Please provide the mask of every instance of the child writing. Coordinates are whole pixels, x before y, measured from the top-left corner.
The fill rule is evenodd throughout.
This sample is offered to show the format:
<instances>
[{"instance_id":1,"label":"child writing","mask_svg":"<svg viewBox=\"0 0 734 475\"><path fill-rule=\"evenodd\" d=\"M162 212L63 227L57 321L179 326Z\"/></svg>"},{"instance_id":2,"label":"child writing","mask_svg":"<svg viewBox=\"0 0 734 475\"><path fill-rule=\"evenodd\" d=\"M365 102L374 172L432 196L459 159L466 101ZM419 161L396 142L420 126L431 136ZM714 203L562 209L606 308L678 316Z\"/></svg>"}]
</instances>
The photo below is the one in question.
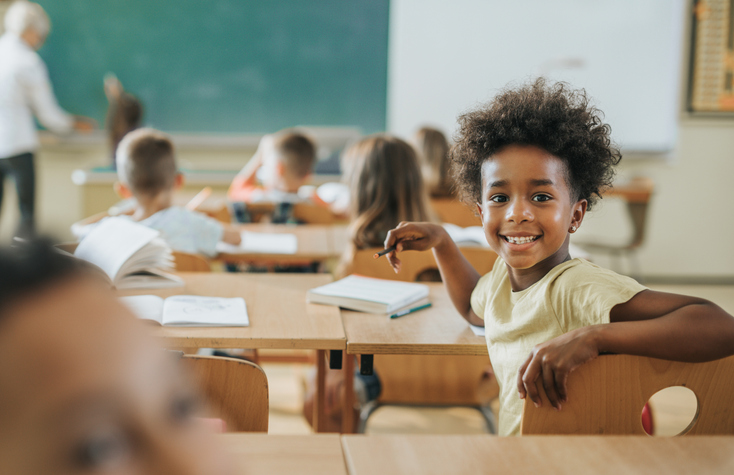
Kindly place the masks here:
<instances>
[{"instance_id":1,"label":"child writing","mask_svg":"<svg viewBox=\"0 0 734 475\"><path fill-rule=\"evenodd\" d=\"M540 406L537 384L542 384L552 405L559 411L567 397L566 380L574 369L602 353L620 353L691 362L712 360L734 354L734 318L715 305L703 299L648 290L633 280L569 255L569 237L577 230L602 189L611 185L614 167L622 157L609 141L610 127L601 121L601 112L591 106L583 91L573 91L563 84L548 84L542 79L516 90L506 90L485 106L462 116L455 146L452 153L458 186L466 198L477 206L489 245L499 256L491 273L481 277L467 262L442 227L427 223L402 223L388 234L384 247L397 247L387 258L396 272L400 271L400 251L432 249L450 297L460 314L472 324L485 326L490 359L501 389L499 435L519 434L523 397Z\"/></svg>"},{"instance_id":2,"label":"child writing","mask_svg":"<svg viewBox=\"0 0 734 475\"><path fill-rule=\"evenodd\" d=\"M449 145L445 135L439 130L428 127L422 127L416 133L413 140L419 153L423 175L429 195L433 197L448 197L453 196L453 181L450 174Z\"/></svg>"},{"instance_id":3,"label":"child writing","mask_svg":"<svg viewBox=\"0 0 734 475\"><path fill-rule=\"evenodd\" d=\"M47 245L32 241L21 248L0 249L0 383L0 457L3 473L22 474L64 473L69 474L107 473L130 474L231 474L233 467L221 451L218 441L204 431L195 416L201 404L199 396L173 355L160 349L145 325L117 300L106 283L84 268L84 261L60 254Z\"/></svg>"},{"instance_id":4,"label":"child writing","mask_svg":"<svg viewBox=\"0 0 734 475\"><path fill-rule=\"evenodd\" d=\"M176 251L203 254L209 256L217 255L216 246L219 241L237 245L241 242L240 234L235 230L224 226L219 222L202 214L172 205L174 191L183 184L183 177L177 170L173 144L165 134L151 128L141 128L127 134L119 144L116 155L117 170L119 181L114 185L120 197L127 198L135 197L135 205L131 214L107 219L131 219L160 232L163 239ZM80 237L84 237L91 229L94 224L73 231Z\"/></svg>"}]
</instances>

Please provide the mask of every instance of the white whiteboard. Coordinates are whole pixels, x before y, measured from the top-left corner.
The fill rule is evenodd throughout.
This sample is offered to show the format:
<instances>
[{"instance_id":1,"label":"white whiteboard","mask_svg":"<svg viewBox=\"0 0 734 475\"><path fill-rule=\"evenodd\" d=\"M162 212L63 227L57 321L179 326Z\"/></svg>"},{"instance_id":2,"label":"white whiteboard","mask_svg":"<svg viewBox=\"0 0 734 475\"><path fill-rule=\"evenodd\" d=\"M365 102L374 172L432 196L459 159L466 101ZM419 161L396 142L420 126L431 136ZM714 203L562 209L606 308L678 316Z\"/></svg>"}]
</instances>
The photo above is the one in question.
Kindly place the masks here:
<instances>
[{"instance_id":1,"label":"white whiteboard","mask_svg":"<svg viewBox=\"0 0 734 475\"><path fill-rule=\"evenodd\" d=\"M675 144L679 101L685 0L391 0L390 20L388 88L388 130L401 136L411 136L421 125L430 124L453 134L458 115L477 104L488 100L509 83L519 84L541 75L585 88L612 127L612 139L627 152L662 153L672 150Z\"/></svg>"}]
</instances>

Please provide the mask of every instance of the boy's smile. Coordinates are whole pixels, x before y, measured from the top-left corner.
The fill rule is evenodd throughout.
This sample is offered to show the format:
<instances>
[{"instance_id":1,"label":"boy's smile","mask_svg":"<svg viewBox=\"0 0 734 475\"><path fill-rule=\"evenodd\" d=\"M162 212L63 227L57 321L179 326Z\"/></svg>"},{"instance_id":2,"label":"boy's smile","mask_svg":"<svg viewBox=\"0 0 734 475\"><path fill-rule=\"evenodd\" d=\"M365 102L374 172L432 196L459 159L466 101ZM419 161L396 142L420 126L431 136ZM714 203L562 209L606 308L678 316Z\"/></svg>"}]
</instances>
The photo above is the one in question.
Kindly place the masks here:
<instances>
[{"instance_id":1,"label":"boy's smile","mask_svg":"<svg viewBox=\"0 0 734 475\"><path fill-rule=\"evenodd\" d=\"M513 290L518 291L528 287L539 280L553 267L568 259L569 233L580 225L586 209L586 200L573 201L568 181L566 163L544 150L533 146L510 145L488 158L482 166L482 203L478 204L486 237L491 247L507 264Z\"/></svg>"}]
</instances>

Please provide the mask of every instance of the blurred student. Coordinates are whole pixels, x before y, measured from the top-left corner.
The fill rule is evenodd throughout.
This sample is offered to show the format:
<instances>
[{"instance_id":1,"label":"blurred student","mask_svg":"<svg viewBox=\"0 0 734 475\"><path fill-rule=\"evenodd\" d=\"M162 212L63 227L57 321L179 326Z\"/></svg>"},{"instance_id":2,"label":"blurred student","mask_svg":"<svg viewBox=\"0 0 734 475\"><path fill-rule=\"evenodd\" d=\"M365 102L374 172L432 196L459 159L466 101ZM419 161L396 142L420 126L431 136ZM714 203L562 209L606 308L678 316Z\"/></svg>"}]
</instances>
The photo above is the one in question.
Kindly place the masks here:
<instances>
[{"instance_id":1,"label":"blurred student","mask_svg":"<svg viewBox=\"0 0 734 475\"><path fill-rule=\"evenodd\" d=\"M132 94L124 90L122 84L115 75L108 75L104 81L104 89L109 105L106 120L106 125L112 158L113 166L116 167L115 158L115 153L120 142L126 134L142 126L143 112L143 108L142 104L138 98Z\"/></svg>"},{"instance_id":2,"label":"blurred student","mask_svg":"<svg viewBox=\"0 0 734 475\"><path fill-rule=\"evenodd\" d=\"M60 108L53 93L46 66L36 51L43 45L50 30L50 21L42 7L34 2L17 1L8 8L5 17L5 32L0 39L0 206L2 202L3 186L6 175L13 177L16 185L21 218L17 235L26 236L35 233L35 178L34 155L39 143L34 118L34 114L43 126L56 133L65 134L74 130L88 132L94 128L94 120L70 115Z\"/></svg>"},{"instance_id":3,"label":"blurred student","mask_svg":"<svg viewBox=\"0 0 734 475\"><path fill-rule=\"evenodd\" d=\"M417 131L413 139L416 146L426 187L430 196L435 197L449 197L453 196L453 182L450 172L449 144L444 134L439 130L428 127L423 127Z\"/></svg>"},{"instance_id":4,"label":"blurred student","mask_svg":"<svg viewBox=\"0 0 734 475\"><path fill-rule=\"evenodd\" d=\"M0 249L0 372L0 457L3 473L22 475L59 473L70 474L104 473L125 474L232 474L232 468L214 438L205 432L196 416L201 403L199 396L173 355L159 348L143 324L120 303L107 285L85 269L82 261L61 254L46 245L33 242L20 248Z\"/></svg>"},{"instance_id":5,"label":"blurred student","mask_svg":"<svg viewBox=\"0 0 734 475\"><path fill-rule=\"evenodd\" d=\"M203 214L180 207L172 204L175 190L183 185L183 176L177 170L174 148L170 139L165 134L150 128L141 128L127 134L119 144L116 155L117 171L119 180L114 186L120 197L136 199L132 214L104 219L131 219L160 232L163 239L176 251L203 254L211 257L216 254L216 245L220 241L236 245L240 243L241 238L238 232ZM91 229L93 224L74 231L78 237L84 237Z\"/></svg>"},{"instance_id":6,"label":"blurred student","mask_svg":"<svg viewBox=\"0 0 734 475\"><path fill-rule=\"evenodd\" d=\"M427 198L417 156L412 146L400 139L381 134L368 137L356 143L347 149L342 159L345 182L351 190L350 207L349 245L343 256L337 274L340 278L350 273L355 250L382 246L389 230L401 222L413 220L430 221L431 216L428 211ZM340 403L344 376L342 371L329 371L326 377L326 431L340 431L342 412ZM381 389L378 375L365 376L356 372L354 383L354 389L358 405L362 406L378 397ZM309 380L303 411L307 420L311 423L315 384Z\"/></svg>"},{"instance_id":7,"label":"blurred student","mask_svg":"<svg viewBox=\"0 0 734 475\"><path fill-rule=\"evenodd\" d=\"M382 246L389 230L398 223L411 220L430 221L432 217L428 205L428 200L417 155L413 147L401 139L387 135L373 135L358 142L346 150L342 162L344 172L343 179L350 189L349 214L351 221L348 231L349 237L349 246L345 252L338 272L340 276L350 273L352 260L355 250Z\"/></svg>"},{"instance_id":8,"label":"blurred student","mask_svg":"<svg viewBox=\"0 0 734 475\"><path fill-rule=\"evenodd\" d=\"M244 203L244 207L235 207L235 216L246 210L247 204L262 203L276 203L276 215L273 222L286 222L291 218L290 213L293 204L309 200L313 192L308 187L304 187L310 178L316 161L316 147L312 140L303 134L292 130L285 130L262 138L255 154L234 179L228 191L228 200L233 203ZM243 221L248 220L238 216L238 220Z\"/></svg>"}]
</instances>

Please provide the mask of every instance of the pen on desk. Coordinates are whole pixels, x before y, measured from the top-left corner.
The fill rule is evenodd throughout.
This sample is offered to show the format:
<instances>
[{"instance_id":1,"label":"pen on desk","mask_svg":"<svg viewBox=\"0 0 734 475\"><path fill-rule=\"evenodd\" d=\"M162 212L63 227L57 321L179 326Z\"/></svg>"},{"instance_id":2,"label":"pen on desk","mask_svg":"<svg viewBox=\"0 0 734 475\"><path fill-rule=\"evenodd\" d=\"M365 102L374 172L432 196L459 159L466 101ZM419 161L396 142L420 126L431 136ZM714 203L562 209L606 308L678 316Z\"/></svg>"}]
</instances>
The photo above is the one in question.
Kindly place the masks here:
<instances>
[{"instance_id":1,"label":"pen on desk","mask_svg":"<svg viewBox=\"0 0 734 475\"><path fill-rule=\"evenodd\" d=\"M424 304L417 307L406 309L397 313L390 315L390 319L398 318L420 310L423 309L431 307L432 305L431 303L428 303Z\"/></svg>"},{"instance_id":2,"label":"pen on desk","mask_svg":"<svg viewBox=\"0 0 734 475\"><path fill-rule=\"evenodd\" d=\"M396 250L396 246L394 245L383 250L378 252L373 255L373 258L376 259L387 254Z\"/></svg>"}]
</instances>

